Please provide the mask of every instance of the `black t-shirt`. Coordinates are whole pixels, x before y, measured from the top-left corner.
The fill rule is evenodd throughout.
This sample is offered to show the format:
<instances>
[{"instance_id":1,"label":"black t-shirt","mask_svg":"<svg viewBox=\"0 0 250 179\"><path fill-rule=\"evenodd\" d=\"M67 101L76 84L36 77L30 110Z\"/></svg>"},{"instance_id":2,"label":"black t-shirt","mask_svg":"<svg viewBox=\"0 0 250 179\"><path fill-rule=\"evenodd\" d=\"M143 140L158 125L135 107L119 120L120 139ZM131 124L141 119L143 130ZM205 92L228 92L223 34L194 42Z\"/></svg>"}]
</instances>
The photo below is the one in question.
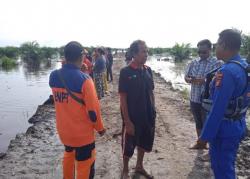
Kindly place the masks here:
<instances>
[{"instance_id":1,"label":"black t-shirt","mask_svg":"<svg viewBox=\"0 0 250 179\"><path fill-rule=\"evenodd\" d=\"M155 124L155 111L154 107L150 98L150 95L153 93L154 87L153 77L152 72L150 68L146 66L143 67L143 69L137 69L131 66L127 66L120 70L119 85L119 93L126 93L127 95L127 99L128 111L130 119L136 126L153 127Z\"/></svg>"},{"instance_id":2,"label":"black t-shirt","mask_svg":"<svg viewBox=\"0 0 250 179\"><path fill-rule=\"evenodd\" d=\"M110 52L107 56L107 58L109 62L109 64L108 62L109 66L110 68L113 64L113 57L111 53Z\"/></svg>"}]
</instances>

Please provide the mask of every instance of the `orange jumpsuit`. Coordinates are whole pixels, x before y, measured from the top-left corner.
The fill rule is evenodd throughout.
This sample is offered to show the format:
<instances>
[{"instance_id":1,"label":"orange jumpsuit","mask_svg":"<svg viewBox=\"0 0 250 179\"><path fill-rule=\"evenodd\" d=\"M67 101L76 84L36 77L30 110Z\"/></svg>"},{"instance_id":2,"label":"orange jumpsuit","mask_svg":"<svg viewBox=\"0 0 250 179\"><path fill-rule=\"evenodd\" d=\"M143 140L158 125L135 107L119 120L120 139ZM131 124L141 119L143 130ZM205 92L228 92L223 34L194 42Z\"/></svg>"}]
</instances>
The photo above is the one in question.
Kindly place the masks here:
<instances>
[{"instance_id":1,"label":"orange jumpsuit","mask_svg":"<svg viewBox=\"0 0 250 179\"><path fill-rule=\"evenodd\" d=\"M87 75L81 72L79 68L71 64L64 64L60 71L67 86L73 94L84 101L84 105L79 104L76 100L71 97L65 88L58 75L57 69L50 74L50 79L49 83L52 90L55 103L56 113L56 125L60 140L65 145L65 149L63 163L63 169L64 179L74 179L75 168L77 179L93 178L94 174L95 150L95 134L94 130L99 131L105 130L104 128L101 116L100 107L92 79Z\"/></svg>"}]
</instances>

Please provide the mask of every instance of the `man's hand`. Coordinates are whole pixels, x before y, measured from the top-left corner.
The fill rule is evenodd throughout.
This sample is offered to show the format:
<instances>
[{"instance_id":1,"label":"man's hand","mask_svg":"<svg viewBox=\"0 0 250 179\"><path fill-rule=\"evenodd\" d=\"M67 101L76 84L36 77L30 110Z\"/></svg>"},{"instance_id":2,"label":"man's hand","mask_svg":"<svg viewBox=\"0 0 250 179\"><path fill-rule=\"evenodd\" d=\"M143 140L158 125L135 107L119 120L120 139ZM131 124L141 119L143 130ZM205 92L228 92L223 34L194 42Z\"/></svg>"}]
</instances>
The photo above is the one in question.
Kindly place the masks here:
<instances>
[{"instance_id":1,"label":"man's hand","mask_svg":"<svg viewBox=\"0 0 250 179\"><path fill-rule=\"evenodd\" d=\"M129 120L130 121L125 122L125 129L127 134L132 136L136 135L135 134L134 124Z\"/></svg>"},{"instance_id":2,"label":"man's hand","mask_svg":"<svg viewBox=\"0 0 250 179\"><path fill-rule=\"evenodd\" d=\"M99 135L102 136L106 133L106 129L101 130L103 131L98 131Z\"/></svg>"}]
</instances>

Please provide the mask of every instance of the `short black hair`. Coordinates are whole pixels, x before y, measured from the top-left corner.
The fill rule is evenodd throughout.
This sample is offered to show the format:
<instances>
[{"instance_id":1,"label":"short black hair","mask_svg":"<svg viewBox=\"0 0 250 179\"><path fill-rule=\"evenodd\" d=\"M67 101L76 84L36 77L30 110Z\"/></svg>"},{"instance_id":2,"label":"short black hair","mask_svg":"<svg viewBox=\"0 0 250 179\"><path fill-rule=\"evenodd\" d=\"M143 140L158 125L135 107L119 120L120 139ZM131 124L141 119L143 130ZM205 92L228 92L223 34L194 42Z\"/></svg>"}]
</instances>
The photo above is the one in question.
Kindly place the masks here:
<instances>
[{"instance_id":1,"label":"short black hair","mask_svg":"<svg viewBox=\"0 0 250 179\"><path fill-rule=\"evenodd\" d=\"M142 44L147 44L143 41L141 40L137 40L133 42L132 43L130 46L129 50L131 57L134 57L137 53L138 55L139 49L139 45Z\"/></svg>"},{"instance_id":2,"label":"short black hair","mask_svg":"<svg viewBox=\"0 0 250 179\"><path fill-rule=\"evenodd\" d=\"M240 47L241 47L241 43L242 39L241 40L241 35L237 30L231 29L226 29L219 33L219 36L220 44L224 44L225 48L226 49L230 50L234 50L239 51Z\"/></svg>"},{"instance_id":3,"label":"short black hair","mask_svg":"<svg viewBox=\"0 0 250 179\"><path fill-rule=\"evenodd\" d=\"M212 42L211 44L210 40L206 39L199 41L197 45L197 47L204 45L206 45L210 50L212 47Z\"/></svg>"},{"instance_id":4,"label":"short black hair","mask_svg":"<svg viewBox=\"0 0 250 179\"><path fill-rule=\"evenodd\" d=\"M99 53L99 54L104 55L105 53L104 49L100 47L95 50Z\"/></svg>"},{"instance_id":5,"label":"short black hair","mask_svg":"<svg viewBox=\"0 0 250 179\"><path fill-rule=\"evenodd\" d=\"M111 48L109 47L107 48L108 52L111 52Z\"/></svg>"},{"instance_id":6,"label":"short black hair","mask_svg":"<svg viewBox=\"0 0 250 179\"><path fill-rule=\"evenodd\" d=\"M129 49L128 49L125 54L125 61L131 61L132 59L131 53Z\"/></svg>"},{"instance_id":7,"label":"short black hair","mask_svg":"<svg viewBox=\"0 0 250 179\"><path fill-rule=\"evenodd\" d=\"M83 49L82 45L79 42L73 41L69 42L64 48L64 54L66 61L72 62L76 62L82 55Z\"/></svg>"}]
</instances>

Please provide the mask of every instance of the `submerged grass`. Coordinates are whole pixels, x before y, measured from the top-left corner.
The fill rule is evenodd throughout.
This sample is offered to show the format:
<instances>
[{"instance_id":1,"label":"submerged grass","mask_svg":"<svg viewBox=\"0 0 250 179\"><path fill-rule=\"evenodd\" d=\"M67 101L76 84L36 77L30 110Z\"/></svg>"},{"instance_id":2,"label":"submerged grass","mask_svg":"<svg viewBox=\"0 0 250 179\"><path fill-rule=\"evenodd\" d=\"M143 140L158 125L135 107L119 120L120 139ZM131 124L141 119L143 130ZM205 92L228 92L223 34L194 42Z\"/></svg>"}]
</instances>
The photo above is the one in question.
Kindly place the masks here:
<instances>
[{"instance_id":1,"label":"submerged grass","mask_svg":"<svg viewBox=\"0 0 250 179\"><path fill-rule=\"evenodd\" d=\"M0 65L3 67L12 67L17 65L17 64L16 60L15 60L11 58L9 58L5 56L4 56L0 58Z\"/></svg>"}]
</instances>

